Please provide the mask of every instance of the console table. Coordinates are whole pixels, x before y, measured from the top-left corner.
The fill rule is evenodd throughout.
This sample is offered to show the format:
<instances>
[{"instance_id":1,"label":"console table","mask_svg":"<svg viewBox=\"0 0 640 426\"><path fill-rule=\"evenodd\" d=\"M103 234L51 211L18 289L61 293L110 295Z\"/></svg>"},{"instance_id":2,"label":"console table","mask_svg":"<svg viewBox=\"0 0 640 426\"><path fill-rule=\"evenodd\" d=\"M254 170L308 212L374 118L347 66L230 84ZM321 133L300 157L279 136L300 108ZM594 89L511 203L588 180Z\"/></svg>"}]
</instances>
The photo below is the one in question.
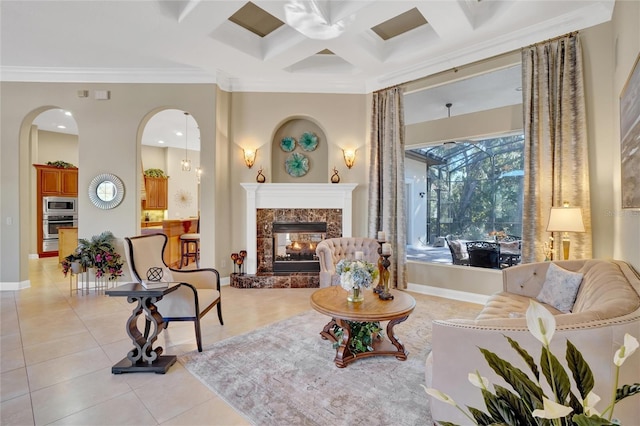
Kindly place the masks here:
<instances>
[{"instance_id":1,"label":"console table","mask_svg":"<svg viewBox=\"0 0 640 426\"><path fill-rule=\"evenodd\" d=\"M126 324L126 331L135 347L119 362L112 367L112 373L117 374L133 372L151 372L163 375L176 361L176 355L162 355L163 349L160 345L154 349L153 344L164 327L164 322L154 303L161 299L166 295L176 290L182 283L169 283L168 288L156 289L147 289L138 283L127 283L105 291L108 296L127 297L128 302L136 304ZM138 328L138 317L144 313L145 317L145 329L143 334Z\"/></svg>"},{"instance_id":2,"label":"console table","mask_svg":"<svg viewBox=\"0 0 640 426\"><path fill-rule=\"evenodd\" d=\"M408 353L401 342L394 333L394 326L406 320L415 307L415 299L406 292L392 290L394 300L382 300L370 290L366 292L365 301L357 303L347 302L347 292L339 286L331 286L315 291L311 297L311 305L315 310L332 318L320 333L323 339L333 341L337 340L332 330L334 325L339 325L344 331L344 335L337 349L334 361L337 367L342 368L346 367L349 363L361 358L380 355L394 356L399 360L407 360ZM373 351L355 354L348 349L351 338L351 332L348 321L365 322L388 321L385 338L373 342Z\"/></svg>"}]
</instances>

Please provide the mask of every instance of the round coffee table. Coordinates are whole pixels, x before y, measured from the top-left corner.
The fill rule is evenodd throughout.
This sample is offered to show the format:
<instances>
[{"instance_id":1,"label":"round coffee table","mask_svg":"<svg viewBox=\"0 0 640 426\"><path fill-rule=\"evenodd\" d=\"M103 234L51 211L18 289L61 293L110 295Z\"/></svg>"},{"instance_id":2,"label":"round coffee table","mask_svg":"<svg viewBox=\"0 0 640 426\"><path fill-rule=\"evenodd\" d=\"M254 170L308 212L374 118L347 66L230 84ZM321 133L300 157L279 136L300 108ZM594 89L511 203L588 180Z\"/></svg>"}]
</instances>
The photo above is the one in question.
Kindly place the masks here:
<instances>
[{"instance_id":1,"label":"round coffee table","mask_svg":"<svg viewBox=\"0 0 640 426\"><path fill-rule=\"evenodd\" d=\"M341 342L336 351L335 364L342 369L357 358L362 358L379 355L389 355L394 356L399 360L407 360L408 353L393 331L394 326L406 320L415 307L415 299L405 292L392 290L393 300L381 300L372 290L365 290L365 298L364 302L354 303L347 301L347 292L338 285L316 290L311 297L311 305L315 310L332 318L320 333L324 340L338 341L333 332L334 325L338 325L344 331ZM366 322L389 321L386 328L386 337L375 339L372 345L373 351L354 354L350 352L349 345L351 338L351 332L348 321Z\"/></svg>"}]
</instances>

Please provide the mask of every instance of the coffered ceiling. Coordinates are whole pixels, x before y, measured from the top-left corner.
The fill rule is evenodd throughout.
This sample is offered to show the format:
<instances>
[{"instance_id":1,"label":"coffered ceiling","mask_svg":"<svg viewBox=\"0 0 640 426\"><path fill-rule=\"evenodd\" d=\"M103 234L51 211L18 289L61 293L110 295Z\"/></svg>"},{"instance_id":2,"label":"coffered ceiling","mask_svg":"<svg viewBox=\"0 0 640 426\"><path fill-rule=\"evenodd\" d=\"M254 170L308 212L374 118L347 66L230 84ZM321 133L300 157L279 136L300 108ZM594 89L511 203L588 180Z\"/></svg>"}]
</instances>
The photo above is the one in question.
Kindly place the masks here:
<instances>
[{"instance_id":1,"label":"coffered ceiling","mask_svg":"<svg viewBox=\"0 0 640 426\"><path fill-rule=\"evenodd\" d=\"M0 78L5 81L134 82L218 83L224 90L335 93L367 93L384 87L409 81L520 48L530 44L607 21L611 18L615 0L435 0L421 1L399 0L384 1L364 0L279 0L229 1L220 0L40 1L2 0L0 4L1 31Z\"/></svg>"}]
</instances>

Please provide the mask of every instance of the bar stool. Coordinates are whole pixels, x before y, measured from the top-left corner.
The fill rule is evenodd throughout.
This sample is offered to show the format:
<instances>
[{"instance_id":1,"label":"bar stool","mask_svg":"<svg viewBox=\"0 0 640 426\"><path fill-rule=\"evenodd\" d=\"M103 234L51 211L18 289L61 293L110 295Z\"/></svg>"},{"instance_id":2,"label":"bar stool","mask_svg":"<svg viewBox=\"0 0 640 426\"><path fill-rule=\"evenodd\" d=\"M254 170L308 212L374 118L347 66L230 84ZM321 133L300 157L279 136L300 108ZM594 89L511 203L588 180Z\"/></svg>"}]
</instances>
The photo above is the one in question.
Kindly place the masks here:
<instances>
[{"instance_id":1,"label":"bar stool","mask_svg":"<svg viewBox=\"0 0 640 426\"><path fill-rule=\"evenodd\" d=\"M179 269L182 269L183 265L186 266L189 264L189 259L192 258L194 259L198 268L200 267L199 262L199 245L200 241L199 226L199 219L198 217L197 226L197 233L185 233L180 236L180 247L181 253Z\"/></svg>"}]
</instances>

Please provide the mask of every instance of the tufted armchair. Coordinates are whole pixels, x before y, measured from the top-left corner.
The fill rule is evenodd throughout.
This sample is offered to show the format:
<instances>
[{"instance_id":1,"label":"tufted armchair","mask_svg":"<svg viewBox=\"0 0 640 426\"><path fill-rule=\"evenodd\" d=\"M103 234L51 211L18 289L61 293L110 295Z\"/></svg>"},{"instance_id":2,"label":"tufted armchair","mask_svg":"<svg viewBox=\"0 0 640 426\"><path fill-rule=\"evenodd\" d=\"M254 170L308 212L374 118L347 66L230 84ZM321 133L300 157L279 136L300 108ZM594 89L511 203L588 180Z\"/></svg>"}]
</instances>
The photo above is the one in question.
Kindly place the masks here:
<instances>
[{"instance_id":1,"label":"tufted armchair","mask_svg":"<svg viewBox=\"0 0 640 426\"><path fill-rule=\"evenodd\" d=\"M364 260L376 264L378 260L379 256L378 252L379 244L377 240L369 238L353 237L342 237L322 240L316 247L316 253L319 259L320 265L320 287L326 287L338 284L338 276L336 275L335 268L338 262L343 259L355 260L355 251L362 251Z\"/></svg>"}]
</instances>

